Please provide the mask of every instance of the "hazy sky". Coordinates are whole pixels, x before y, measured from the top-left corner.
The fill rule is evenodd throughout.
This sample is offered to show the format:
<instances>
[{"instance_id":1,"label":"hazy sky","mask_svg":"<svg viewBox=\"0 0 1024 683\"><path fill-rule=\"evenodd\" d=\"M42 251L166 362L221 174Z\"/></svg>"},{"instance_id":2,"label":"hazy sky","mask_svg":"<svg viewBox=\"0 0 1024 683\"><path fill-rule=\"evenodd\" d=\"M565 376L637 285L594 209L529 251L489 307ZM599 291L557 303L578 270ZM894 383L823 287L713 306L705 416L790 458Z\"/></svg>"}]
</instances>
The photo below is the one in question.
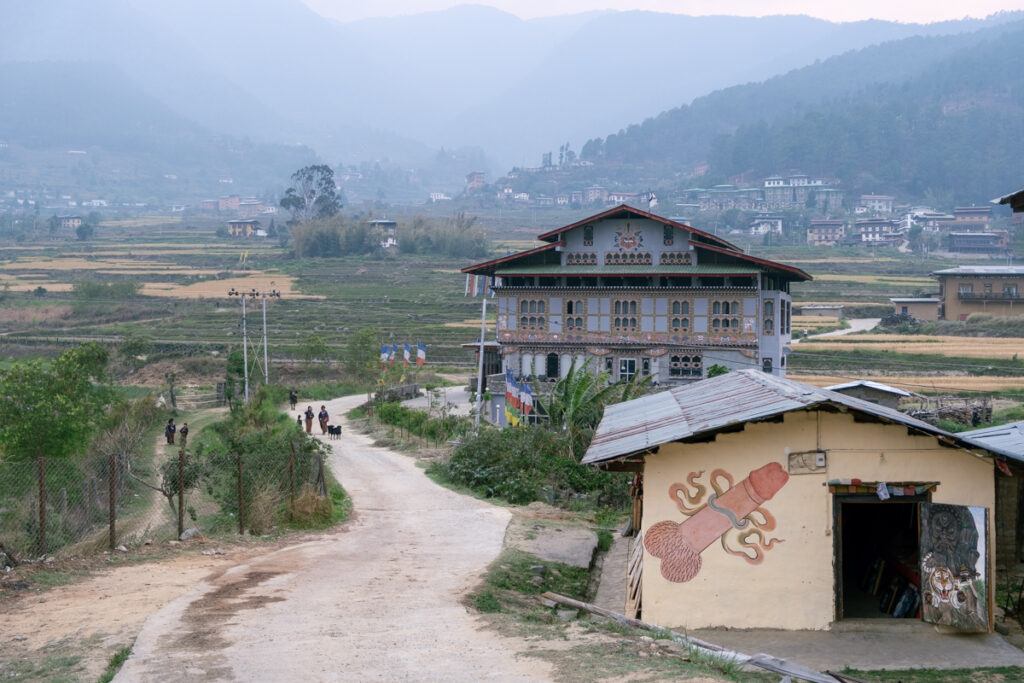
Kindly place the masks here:
<instances>
[{"instance_id":1,"label":"hazy sky","mask_svg":"<svg viewBox=\"0 0 1024 683\"><path fill-rule=\"evenodd\" d=\"M308 5L322 14L342 20L416 13L442 9L461 4L484 4L496 7L525 18L566 14L602 9L630 10L637 9L698 15L721 14L760 16L771 14L805 14L835 21L844 21L873 18L912 22L929 22L968 16L981 17L1003 10L1024 9L1024 0L487 0L479 2L466 2L462 0L304 0Z\"/></svg>"}]
</instances>

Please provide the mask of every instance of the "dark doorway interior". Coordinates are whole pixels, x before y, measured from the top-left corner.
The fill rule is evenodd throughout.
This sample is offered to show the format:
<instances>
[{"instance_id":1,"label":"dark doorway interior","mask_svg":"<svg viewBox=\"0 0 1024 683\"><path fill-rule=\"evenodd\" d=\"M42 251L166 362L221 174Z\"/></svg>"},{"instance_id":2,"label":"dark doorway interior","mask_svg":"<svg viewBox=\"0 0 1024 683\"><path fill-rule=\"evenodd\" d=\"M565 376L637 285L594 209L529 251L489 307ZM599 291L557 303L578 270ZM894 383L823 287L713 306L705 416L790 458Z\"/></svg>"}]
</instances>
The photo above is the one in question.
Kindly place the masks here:
<instances>
[{"instance_id":1,"label":"dark doorway interior","mask_svg":"<svg viewBox=\"0 0 1024 683\"><path fill-rule=\"evenodd\" d=\"M559 376L559 354L551 353L546 356L546 376L550 379L557 379Z\"/></svg>"},{"instance_id":2,"label":"dark doorway interior","mask_svg":"<svg viewBox=\"0 0 1024 683\"><path fill-rule=\"evenodd\" d=\"M837 499L841 548L836 575L841 592L839 596L839 618L915 618L920 612L919 542L919 509L917 497L902 501L880 501L874 497L862 496L862 500Z\"/></svg>"}]
</instances>

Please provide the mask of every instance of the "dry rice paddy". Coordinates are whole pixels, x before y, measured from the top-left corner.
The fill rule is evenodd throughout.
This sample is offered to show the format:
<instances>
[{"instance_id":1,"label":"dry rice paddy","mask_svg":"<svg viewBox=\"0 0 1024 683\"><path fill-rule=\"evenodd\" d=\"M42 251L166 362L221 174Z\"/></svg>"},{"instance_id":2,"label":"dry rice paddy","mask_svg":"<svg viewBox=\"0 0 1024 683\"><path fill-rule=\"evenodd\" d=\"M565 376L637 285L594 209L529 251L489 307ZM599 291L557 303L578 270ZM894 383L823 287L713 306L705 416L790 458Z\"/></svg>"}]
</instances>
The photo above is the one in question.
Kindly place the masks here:
<instances>
[{"instance_id":1,"label":"dry rice paddy","mask_svg":"<svg viewBox=\"0 0 1024 683\"><path fill-rule=\"evenodd\" d=\"M935 281L931 278L927 277L903 276L875 275L837 274L813 274L814 280L826 282L847 282L884 284L917 285L931 287L935 285Z\"/></svg>"},{"instance_id":2,"label":"dry rice paddy","mask_svg":"<svg viewBox=\"0 0 1024 683\"><path fill-rule=\"evenodd\" d=\"M220 299L226 297L228 291L233 288L240 291L246 291L254 288L260 291L268 291L275 289L281 292L283 298L320 299L325 297L299 294L295 288L295 281L291 276L280 274L252 273L245 276L203 281L189 284L163 283L145 282L142 287L142 294L150 296L190 299L203 299L207 298Z\"/></svg>"},{"instance_id":3,"label":"dry rice paddy","mask_svg":"<svg viewBox=\"0 0 1024 683\"><path fill-rule=\"evenodd\" d=\"M1024 338L964 337L917 335L864 334L801 342L800 351L859 351L938 355L952 357L1007 359L1014 359L1024 354Z\"/></svg>"},{"instance_id":4,"label":"dry rice paddy","mask_svg":"<svg viewBox=\"0 0 1024 683\"><path fill-rule=\"evenodd\" d=\"M1024 376L1008 377L969 376L963 375L932 376L924 375L896 375L870 376L858 375L857 379L871 379L916 393L975 392L992 392L1024 389ZM788 378L795 381L822 387L846 382L853 378L849 376L827 375L805 375L789 374Z\"/></svg>"}]
</instances>

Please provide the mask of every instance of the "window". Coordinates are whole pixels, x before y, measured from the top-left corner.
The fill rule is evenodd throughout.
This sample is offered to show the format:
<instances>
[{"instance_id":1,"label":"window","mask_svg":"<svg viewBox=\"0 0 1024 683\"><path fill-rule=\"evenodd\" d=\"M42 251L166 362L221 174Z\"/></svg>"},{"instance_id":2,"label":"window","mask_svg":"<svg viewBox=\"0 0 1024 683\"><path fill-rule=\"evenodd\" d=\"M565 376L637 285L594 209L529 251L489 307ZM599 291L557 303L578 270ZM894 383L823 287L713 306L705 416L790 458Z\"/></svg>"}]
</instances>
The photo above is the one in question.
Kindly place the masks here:
<instances>
[{"instance_id":1,"label":"window","mask_svg":"<svg viewBox=\"0 0 1024 683\"><path fill-rule=\"evenodd\" d=\"M763 372L768 373L772 373L773 367L772 358L768 357L762 360L762 368Z\"/></svg>"},{"instance_id":2,"label":"window","mask_svg":"<svg viewBox=\"0 0 1024 683\"><path fill-rule=\"evenodd\" d=\"M604 364L605 372L610 375L613 373L614 363L614 359L610 356L604 358Z\"/></svg>"},{"instance_id":3,"label":"window","mask_svg":"<svg viewBox=\"0 0 1024 683\"><path fill-rule=\"evenodd\" d=\"M673 227L666 224L663 228L663 242L664 246L671 246L674 244L674 240L675 232Z\"/></svg>"},{"instance_id":4,"label":"window","mask_svg":"<svg viewBox=\"0 0 1024 683\"><path fill-rule=\"evenodd\" d=\"M973 284L966 284L962 283L958 285L958 294L968 294L973 293Z\"/></svg>"},{"instance_id":5,"label":"window","mask_svg":"<svg viewBox=\"0 0 1024 683\"><path fill-rule=\"evenodd\" d=\"M569 300L566 305L566 315L584 315L584 306L582 300Z\"/></svg>"},{"instance_id":6,"label":"window","mask_svg":"<svg viewBox=\"0 0 1024 683\"><path fill-rule=\"evenodd\" d=\"M637 368L637 360L634 358L623 358L619 360L619 381L631 381L636 376Z\"/></svg>"},{"instance_id":7,"label":"window","mask_svg":"<svg viewBox=\"0 0 1024 683\"><path fill-rule=\"evenodd\" d=\"M681 355L670 355L669 370L670 377L701 377L703 373L701 356L697 355Z\"/></svg>"},{"instance_id":8,"label":"window","mask_svg":"<svg viewBox=\"0 0 1024 683\"><path fill-rule=\"evenodd\" d=\"M627 332L636 331L639 327L637 315L638 307L638 302L635 300L615 300L613 307L614 317L612 321L613 326L616 332Z\"/></svg>"},{"instance_id":9,"label":"window","mask_svg":"<svg viewBox=\"0 0 1024 683\"><path fill-rule=\"evenodd\" d=\"M712 310L711 329L714 331L731 331L739 332L741 325L741 319L737 316L740 312L740 305L738 301L714 301L712 304Z\"/></svg>"},{"instance_id":10,"label":"window","mask_svg":"<svg viewBox=\"0 0 1024 683\"><path fill-rule=\"evenodd\" d=\"M1014 297L1018 297L1018 285L1014 283L1015 284L1008 284L1003 286L1003 294L1007 296Z\"/></svg>"},{"instance_id":11,"label":"window","mask_svg":"<svg viewBox=\"0 0 1024 683\"><path fill-rule=\"evenodd\" d=\"M641 374L644 378L650 376L651 372L651 360L648 358L642 358L641 361Z\"/></svg>"},{"instance_id":12,"label":"window","mask_svg":"<svg viewBox=\"0 0 1024 683\"><path fill-rule=\"evenodd\" d=\"M584 325L582 316L567 316L565 320L565 325L568 330L583 330Z\"/></svg>"},{"instance_id":13,"label":"window","mask_svg":"<svg viewBox=\"0 0 1024 683\"><path fill-rule=\"evenodd\" d=\"M763 335L770 335L774 334L774 302L770 300L764 302L763 307Z\"/></svg>"},{"instance_id":14,"label":"window","mask_svg":"<svg viewBox=\"0 0 1024 683\"><path fill-rule=\"evenodd\" d=\"M594 229L593 225L587 225L583 227L583 242L584 246L592 246L594 238Z\"/></svg>"},{"instance_id":15,"label":"window","mask_svg":"<svg viewBox=\"0 0 1024 683\"><path fill-rule=\"evenodd\" d=\"M688 301L673 301L672 306L672 315L688 315L690 306Z\"/></svg>"},{"instance_id":16,"label":"window","mask_svg":"<svg viewBox=\"0 0 1024 683\"><path fill-rule=\"evenodd\" d=\"M987 294L991 294L993 290L993 286L992 283L984 283L984 293Z\"/></svg>"},{"instance_id":17,"label":"window","mask_svg":"<svg viewBox=\"0 0 1024 683\"><path fill-rule=\"evenodd\" d=\"M689 329L690 322L689 318L683 317L673 317L671 320L671 326L673 331L685 331Z\"/></svg>"}]
</instances>

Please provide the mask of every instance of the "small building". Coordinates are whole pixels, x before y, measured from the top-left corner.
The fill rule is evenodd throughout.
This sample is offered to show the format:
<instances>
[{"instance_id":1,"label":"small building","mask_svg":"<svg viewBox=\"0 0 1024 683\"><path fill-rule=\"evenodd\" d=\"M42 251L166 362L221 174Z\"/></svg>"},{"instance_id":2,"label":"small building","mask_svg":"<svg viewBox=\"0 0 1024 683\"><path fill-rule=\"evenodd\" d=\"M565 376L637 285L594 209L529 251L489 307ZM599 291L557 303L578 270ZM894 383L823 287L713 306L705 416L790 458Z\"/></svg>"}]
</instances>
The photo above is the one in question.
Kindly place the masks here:
<instances>
[{"instance_id":1,"label":"small building","mask_svg":"<svg viewBox=\"0 0 1024 683\"><path fill-rule=\"evenodd\" d=\"M229 236L235 238L252 238L258 236L260 221L253 219L239 219L237 220L231 220L227 222Z\"/></svg>"},{"instance_id":2,"label":"small building","mask_svg":"<svg viewBox=\"0 0 1024 683\"><path fill-rule=\"evenodd\" d=\"M834 246L842 241L846 233L846 228L845 221L828 219L816 219L810 221L806 236L807 244L813 246Z\"/></svg>"},{"instance_id":3,"label":"small building","mask_svg":"<svg viewBox=\"0 0 1024 683\"><path fill-rule=\"evenodd\" d=\"M482 189L487 185L486 173L478 171L474 171L466 175L465 182L465 193L472 193Z\"/></svg>"},{"instance_id":4,"label":"small building","mask_svg":"<svg viewBox=\"0 0 1024 683\"><path fill-rule=\"evenodd\" d=\"M199 206L200 211L215 212L219 210L219 200L215 199L205 199L200 201Z\"/></svg>"},{"instance_id":5,"label":"small building","mask_svg":"<svg viewBox=\"0 0 1024 683\"><path fill-rule=\"evenodd\" d=\"M996 480L1005 466L1006 453L875 403L752 370L741 370L607 407L582 463L635 474L640 553L627 578L637 600L628 611L664 628L756 628L824 630L848 619L875 618L892 622L885 632L897 638L899 617L910 626L917 618L963 632L990 632L993 626L995 574Z\"/></svg>"},{"instance_id":6,"label":"small building","mask_svg":"<svg viewBox=\"0 0 1024 683\"><path fill-rule=\"evenodd\" d=\"M994 255L1008 253L1010 246L1009 233L1003 229L1002 231L980 232L950 232L946 237L946 244L948 251L956 253L987 254Z\"/></svg>"},{"instance_id":7,"label":"small building","mask_svg":"<svg viewBox=\"0 0 1024 683\"><path fill-rule=\"evenodd\" d=\"M952 227L954 230L962 232L982 232L987 231L991 220L991 208L987 206L972 206L968 207L956 207L953 212L954 219Z\"/></svg>"},{"instance_id":8,"label":"small building","mask_svg":"<svg viewBox=\"0 0 1024 683\"><path fill-rule=\"evenodd\" d=\"M918 297L914 298L890 298L890 302L894 305L896 315L904 315L909 316L919 321L935 321L939 319L939 313L941 302L940 298L930 297Z\"/></svg>"},{"instance_id":9,"label":"small building","mask_svg":"<svg viewBox=\"0 0 1024 683\"><path fill-rule=\"evenodd\" d=\"M776 235L782 236L783 232L783 217L776 214L762 213L755 216L750 223L749 229L752 236Z\"/></svg>"},{"instance_id":10,"label":"small building","mask_svg":"<svg viewBox=\"0 0 1024 683\"><path fill-rule=\"evenodd\" d=\"M852 234L860 237L861 242L880 245L899 241L899 228L894 221L887 219L857 219L853 225Z\"/></svg>"},{"instance_id":11,"label":"small building","mask_svg":"<svg viewBox=\"0 0 1024 683\"><path fill-rule=\"evenodd\" d=\"M999 205L1009 205L1013 213L1024 213L1024 188L1017 191L996 199L992 200L992 203Z\"/></svg>"},{"instance_id":12,"label":"small building","mask_svg":"<svg viewBox=\"0 0 1024 683\"><path fill-rule=\"evenodd\" d=\"M887 407L895 410L902 399L914 396L910 392L882 383L862 379L839 384L827 387L827 390L836 392Z\"/></svg>"},{"instance_id":13,"label":"small building","mask_svg":"<svg viewBox=\"0 0 1024 683\"><path fill-rule=\"evenodd\" d=\"M370 220L366 223L370 228L379 232L381 236L380 246L385 249L398 247L397 221L390 219L383 218Z\"/></svg>"},{"instance_id":14,"label":"small building","mask_svg":"<svg viewBox=\"0 0 1024 683\"><path fill-rule=\"evenodd\" d=\"M860 198L860 206L864 207L869 213L878 214L890 214L893 212L895 197L887 195L864 194Z\"/></svg>"},{"instance_id":15,"label":"small building","mask_svg":"<svg viewBox=\"0 0 1024 683\"><path fill-rule=\"evenodd\" d=\"M844 317L844 304L818 303L820 304L805 304L800 306L798 315L804 316L825 317L831 317L841 319Z\"/></svg>"},{"instance_id":16,"label":"small building","mask_svg":"<svg viewBox=\"0 0 1024 683\"><path fill-rule=\"evenodd\" d=\"M231 195L227 196L223 196L218 199L218 211L238 211L241 203L241 198L237 195Z\"/></svg>"},{"instance_id":17,"label":"small building","mask_svg":"<svg viewBox=\"0 0 1024 683\"><path fill-rule=\"evenodd\" d=\"M63 215L59 216L60 226L63 229L69 229L73 230L78 228L82 225L83 221L82 217L77 215Z\"/></svg>"},{"instance_id":18,"label":"small building","mask_svg":"<svg viewBox=\"0 0 1024 683\"><path fill-rule=\"evenodd\" d=\"M1024 316L1024 265L1010 266L960 266L933 272L939 283L939 296L941 300L940 319L964 321L971 313L987 313L998 316Z\"/></svg>"}]
</instances>

